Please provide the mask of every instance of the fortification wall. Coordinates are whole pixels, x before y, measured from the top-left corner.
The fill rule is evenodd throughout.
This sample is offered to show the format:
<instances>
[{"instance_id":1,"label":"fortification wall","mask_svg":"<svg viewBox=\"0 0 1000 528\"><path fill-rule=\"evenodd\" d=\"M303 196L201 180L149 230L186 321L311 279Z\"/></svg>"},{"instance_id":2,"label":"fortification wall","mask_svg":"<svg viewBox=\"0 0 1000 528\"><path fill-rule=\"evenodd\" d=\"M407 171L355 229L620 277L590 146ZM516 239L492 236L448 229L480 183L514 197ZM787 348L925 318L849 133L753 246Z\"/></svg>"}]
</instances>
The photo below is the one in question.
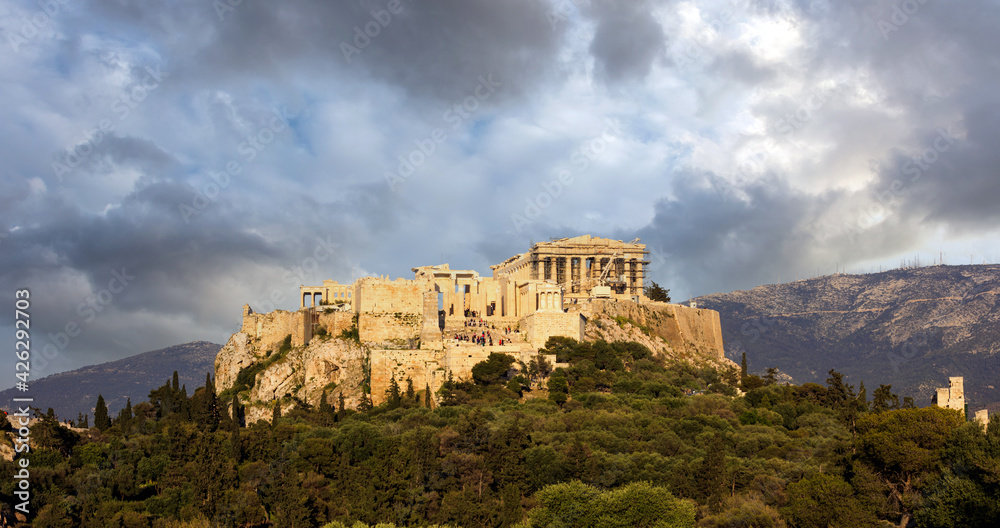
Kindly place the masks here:
<instances>
[{"instance_id":1,"label":"fortification wall","mask_svg":"<svg viewBox=\"0 0 1000 528\"><path fill-rule=\"evenodd\" d=\"M371 351L370 357L371 379L371 396L374 406L386 401L391 379L395 379L400 388L401 393L405 393L407 380L412 380L415 392L419 392L430 386L432 394L436 392L446 380L447 374L444 368L440 365L440 351L431 351L419 349L405 350L391 350L380 349Z\"/></svg>"},{"instance_id":2,"label":"fortification wall","mask_svg":"<svg viewBox=\"0 0 1000 528\"><path fill-rule=\"evenodd\" d=\"M373 404L378 405L386 400L386 393L394 376L401 392L405 392L407 377L413 381L415 391L419 392L429 386L434 396L446 381L450 372L455 381L472 380L472 367L479 362L486 361L491 353L501 353L509 355L526 364L535 356L535 351L526 351L517 346L482 346L463 344L450 346L443 350L427 350L423 349L405 350L377 349L371 351L370 359L371 371L371 395ZM554 355L547 355L549 362L554 364L556 359Z\"/></svg>"},{"instance_id":3,"label":"fortification wall","mask_svg":"<svg viewBox=\"0 0 1000 528\"><path fill-rule=\"evenodd\" d=\"M339 336L345 330L349 330L353 325L355 313L351 312L339 312L325 313L319 310L317 318L318 328L325 328L328 334L335 337Z\"/></svg>"},{"instance_id":4,"label":"fortification wall","mask_svg":"<svg viewBox=\"0 0 1000 528\"><path fill-rule=\"evenodd\" d=\"M363 313L408 313L421 314L423 309L423 293L429 286L423 281L397 279L393 281L377 278L364 278L356 282L353 307L356 312Z\"/></svg>"},{"instance_id":5,"label":"fortification wall","mask_svg":"<svg viewBox=\"0 0 1000 528\"><path fill-rule=\"evenodd\" d=\"M417 339L421 336L422 320L420 312L414 313L397 312L393 313L373 313L363 312L358 315L359 338L363 342L372 342L377 343L401 340Z\"/></svg>"},{"instance_id":6,"label":"fortification wall","mask_svg":"<svg viewBox=\"0 0 1000 528\"><path fill-rule=\"evenodd\" d=\"M520 326L524 329L527 341L535 348L542 348L550 337L556 336L573 338L579 341L583 341L585 330L585 319L583 315L577 312L564 313L560 312L541 312L530 313L522 319Z\"/></svg>"},{"instance_id":7,"label":"fortification wall","mask_svg":"<svg viewBox=\"0 0 1000 528\"><path fill-rule=\"evenodd\" d=\"M649 328L651 334L662 337L676 351L683 351L719 360L724 359L724 352L719 313L713 310L686 307L682 305L658 302L637 303L630 300L596 300L590 303L586 313L592 314L604 313L612 317L624 317Z\"/></svg>"},{"instance_id":8,"label":"fortification wall","mask_svg":"<svg viewBox=\"0 0 1000 528\"><path fill-rule=\"evenodd\" d=\"M254 347L261 352L278 349L286 336L292 335L292 346L301 346L305 344L306 336L306 324L308 315L305 311L293 312L279 310L262 314L250 312L249 307L245 305L241 331L249 336L253 342Z\"/></svg>"}]
</instances>

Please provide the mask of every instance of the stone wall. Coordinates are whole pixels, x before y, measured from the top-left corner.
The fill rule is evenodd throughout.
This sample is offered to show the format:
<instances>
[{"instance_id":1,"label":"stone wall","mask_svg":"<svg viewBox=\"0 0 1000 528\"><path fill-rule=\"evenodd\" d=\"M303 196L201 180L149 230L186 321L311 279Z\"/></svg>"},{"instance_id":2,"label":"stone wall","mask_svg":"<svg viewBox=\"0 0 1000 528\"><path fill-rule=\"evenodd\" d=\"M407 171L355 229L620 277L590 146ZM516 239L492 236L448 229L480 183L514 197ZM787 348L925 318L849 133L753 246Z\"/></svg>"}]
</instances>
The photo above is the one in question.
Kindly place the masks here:
<instances>
[{"instance_id":1,"label":"stone wall","mask_svg":"<svg viewBox=\"0 0 1000 528\"><path fill-rule=\"evenodd\" d=\"M373 404L378 405L386 400L386 393L394 376L401 392L405 392L407 378L412 380L416 392L420 392L428 386L436 399L437 392L446 381L450 372L455 381L471 380L473 365L487 360L490 353L500 353L507 354L526 364L537 354L534 350L526 350L516 345L492 346L480 346L468 344L457 344L453 342L444 350L392 350L380 349L372 350L370 358L371 372L371 395ZM546 355L547 360L554 365L556 359L555 355Z\"/></svg>"},{"instance_id":2,"label":"stone wall","mask_svg":"<svg viewBox=\"0 0 1000 528\"><path fill-rule=\"evenodd\" d=\"M661 336L676 352L684 352L687 356L699 355L709 358L720 360L724 359L724 352L719 313L713 310L693 308L677 304L654 302L637 303L629 300L596 300L583 308L585 314L605 313L611 317L624 317L647 327L652 335Z\"/></svg>"},{"instance_id":3,"label":"stone wall","mask_svg":"<svg viewBox=\"0 0 1000 528\"><path fill-rule=\"evenodd\" d=\"M404 340L405 341L420 339L422 327L422 318L420 313L405 313L401 312L391 313L373 313L363 312L358 315L359 338L362 342L381 343Z\"/></svg>"},{"instance_id":4,"label":"stone wall","mask_svg":"<svg viewBox=\"0 0 1000 528\"><path fill-rule=\"evenodd\" d=\"M423 310L423 292L429 288L428 284L422 281L399 279L392 281L382 278L369 278L356 280L353 306L356 313L408 313L421 314Z\"/></svg>"},{"instance_id":5,"label":"stone wall","mask_svg":"<svg viewBox=\"0 0 1000 528\"><path fill-rule=\"evenodd\" d=\"M269 350L277 350L286 336L292 335L292 346L303 346L307 340L306 333L306 324L310 316L306 311L291 312L279 310L263 314L253 313L249 306L245 305L241 331L251 337L257 350L263 352Z\"/></svg>"},{"instance_id":6,"label":"stone wall","mask_svg":"<svg viewBox=\"0 0 1000 528\"><path fill-rule=\"evenodd\" d=\"M321 327L326 329L328 334L335 337L340 336L344 330L348 330L353 326L355 313L351 312L343 312L337 311L329 313L319 310L317 314L317 329Z\"/></svg>"},{"instance_id":7,"label":"stone wall","mask_svg":"<svg viewBox=\"0 0 1000 528\"><path fill-rule=\"evenodd\" d=\"M581 342L584 338L586 318L577 312L550 312L540 311L525 316L521 322L521 327L524 329L527 341L535 348L543 348L547 340L552 336L569 337Z\"/></svg>"}]
</instances>

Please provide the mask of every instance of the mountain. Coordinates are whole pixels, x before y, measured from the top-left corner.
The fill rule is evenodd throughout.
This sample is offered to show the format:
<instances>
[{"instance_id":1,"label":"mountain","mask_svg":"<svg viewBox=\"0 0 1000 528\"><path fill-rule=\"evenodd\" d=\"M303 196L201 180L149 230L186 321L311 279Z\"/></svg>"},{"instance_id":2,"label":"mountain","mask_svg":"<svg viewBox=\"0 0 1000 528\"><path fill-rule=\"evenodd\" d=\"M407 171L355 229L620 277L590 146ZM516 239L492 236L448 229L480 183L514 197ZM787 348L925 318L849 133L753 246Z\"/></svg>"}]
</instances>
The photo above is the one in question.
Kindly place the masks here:
<instances>
[{"instance_id":1,"label":"mountain","mask_svg":"<svg viewBox=\"0 0 1000 528\"><path fill-rule=\"evenodd\" d=\"M824 384L830 369L841 371L856 388L865 381L869 397L879 384L891 384L896 394L914 397L918 406L929 405L936 387L947 387L949 376L963 376L970 412L987 407L994 411L1000 410L1000 265L913 267L863 275L838 274L783 284L761 286L750 290L697 297L698 306L719 311L727 358L739 362L745 350L750 372L761 373L768 367L777 367L797 383L814 382Z\"/></svg>"},{"instance_id":2,"label":"mountain","mask_svg":"<svg viewBox=\"0 0 1000 528\"><path fill-rule=\"evenodd\" d=\"M188 395L192 394L195 388L204 385L206 373L212 372L214 377L214 359L222 345L203 341L197 341L139 354L118 360L51 375L31 382L29 393L23 393L12 388L0 392L0 402L6 410L13 410L12 398L28 395L34 398L33 406L45 410L51 406L61 419L76 419L79 413L90 414L92 425L94 408L99 393L103 395L113 417L125 404L128 397L134 404L148 399L149 392L172 378L172 374L176 369L181 384L186 384Z\"/></svg>"}]
</instances>

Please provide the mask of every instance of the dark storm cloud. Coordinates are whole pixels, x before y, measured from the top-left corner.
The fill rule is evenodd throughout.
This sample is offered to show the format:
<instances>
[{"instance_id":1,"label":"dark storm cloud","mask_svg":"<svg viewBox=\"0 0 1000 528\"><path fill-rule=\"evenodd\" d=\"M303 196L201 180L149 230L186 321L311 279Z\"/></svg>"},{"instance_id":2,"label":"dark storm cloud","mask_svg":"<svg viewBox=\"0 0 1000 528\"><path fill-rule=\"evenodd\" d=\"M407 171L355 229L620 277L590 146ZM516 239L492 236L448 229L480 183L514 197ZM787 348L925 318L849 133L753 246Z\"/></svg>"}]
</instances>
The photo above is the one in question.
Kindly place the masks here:
<instances>
[{"instance_id":1,"label":"dark storm cloud","mask_svg":"<svg viewBox=\"0 0 1000 528\"><path fill-rule=\"evenodd\" d=\"M198 83L231 81L246 78L267 77L280 84L285 77L293 81L302 74L330 74L352 76L388 83L415 97L431 97L449 101L464 95L481 75L492 74L510 84L502 98L532 92L546 78L563 31L548 24L548 4L537 0L515 0L500 2L485 0L453 0L423 3L406 0L377 0L342 2L305 1L273 2L249 0L217 11L211 2L182 1L159 7L153 16L144 2L125 1L95 3L104 19L134 30L141 29L151 33L181 79ZM176 38L180 27L189 38ZM237 4L221 0L215 6Z\"/></svg>"},{"instance_id":2,"label":"dark storm cloud","mask_svg":"<svg viewBox=\"0 0 1000 528\"><path fill-rule=\"evenodd\" d=\"M667 38L661 25L653 16L650 2L594 0L585 11L590 16L594 18L597 24L590 50L596 61L597 75L610 83L625 80L641 80L649 74L655 62L665 58Z\"/></svg>"},{"instance_id":3,"label":"dark storm cloud","mask_svg":"<svg viewBox=\"0 0 1000 528\"><path fill-rule=\"evenodd\" d=\"M652 266L671 279L682 277L696 295L722 291L747 284L756 284L773 280L775 270L790 269L805 256L800 253L802 247L816 247L814 235L804 229L804 220L817 215L822 205L795 191L778 178L771 178L736 187L714 174L679 174L675 180L674 198L660 200L655 207L655 216L650 225L640 230L639 235L651 251Z\"/></svg>"}]
</instances>

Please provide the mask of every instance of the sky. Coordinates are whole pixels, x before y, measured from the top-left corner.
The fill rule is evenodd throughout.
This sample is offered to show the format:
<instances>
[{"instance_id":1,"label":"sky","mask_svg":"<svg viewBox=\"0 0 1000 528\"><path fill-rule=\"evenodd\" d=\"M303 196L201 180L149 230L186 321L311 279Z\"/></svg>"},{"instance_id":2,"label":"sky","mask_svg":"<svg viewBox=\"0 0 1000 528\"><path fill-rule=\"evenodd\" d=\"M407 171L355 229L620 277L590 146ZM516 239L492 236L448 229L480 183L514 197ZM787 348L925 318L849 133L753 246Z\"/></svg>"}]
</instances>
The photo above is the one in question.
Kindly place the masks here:
<instances>
[{"instance_id":1,"label":"sky","mask_svg":"<svg viewBox=\"0 0 1000 528\"><path fill-rule=\"evenodd\" d=\"M345 284L365 275L412 278L410 267L443 263L489 275L489 267L550 238L588 234L645 242L651 252L650 278L670 290L674 300L833 273L877 271L919 258L922 264L999 262L1000 134L1000 5L988 0L689 1L619 0L264 1L260 0L1 0L0 13L0 291L11 306L18 290L29 290L34 378L194 340L222 343L238 328L244 303L258 311L298 308L298 287L333 279ZM14 317L0 321L0 340L15 342Z\"/></svg>"}]
</instances>

